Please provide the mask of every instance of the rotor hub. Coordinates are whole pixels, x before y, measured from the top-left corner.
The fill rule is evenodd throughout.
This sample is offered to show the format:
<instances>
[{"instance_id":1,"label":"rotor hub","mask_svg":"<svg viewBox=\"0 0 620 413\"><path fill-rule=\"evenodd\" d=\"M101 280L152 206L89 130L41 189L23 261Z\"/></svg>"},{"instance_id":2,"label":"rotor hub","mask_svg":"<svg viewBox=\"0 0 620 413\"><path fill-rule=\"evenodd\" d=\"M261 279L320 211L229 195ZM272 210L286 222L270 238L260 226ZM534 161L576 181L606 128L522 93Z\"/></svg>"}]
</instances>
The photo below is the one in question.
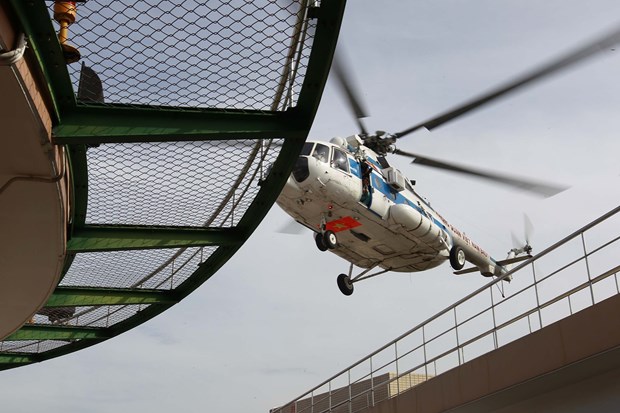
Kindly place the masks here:
<instances>
[{"instance_id":1,"label":"rotor hub","mask_svg":"<svg viewBox=\"0 0 620 413\"><path fill-rule=\"evenodd\" d=\"M362 136L363 141L365 146L369 148L379 155L384 156L389 153L393 153L395 149L394 144L396 141L396 136L382 131L377 131L375 134Z\"/></svg>"}]
</instances>

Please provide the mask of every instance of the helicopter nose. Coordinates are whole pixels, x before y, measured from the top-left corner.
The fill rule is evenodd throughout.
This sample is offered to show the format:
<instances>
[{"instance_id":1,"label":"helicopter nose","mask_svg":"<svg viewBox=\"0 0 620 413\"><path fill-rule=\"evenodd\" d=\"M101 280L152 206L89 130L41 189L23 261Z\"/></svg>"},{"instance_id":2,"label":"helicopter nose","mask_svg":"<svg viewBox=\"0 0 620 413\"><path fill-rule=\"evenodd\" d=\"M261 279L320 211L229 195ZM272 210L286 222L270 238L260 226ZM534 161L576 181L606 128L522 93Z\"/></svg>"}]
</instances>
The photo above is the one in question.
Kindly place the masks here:
<instances>
[{"instance_id":1,"label":"helicopter nose","mask_svg":"<svg viewBox=\"0 0 620 413\"><path fill-rule=\"evenodd\" d=\"M305 181L309 176L308 157L299 157L296 162L292 172L294 179L299 183Z\"/></svg>"}]
</instances>

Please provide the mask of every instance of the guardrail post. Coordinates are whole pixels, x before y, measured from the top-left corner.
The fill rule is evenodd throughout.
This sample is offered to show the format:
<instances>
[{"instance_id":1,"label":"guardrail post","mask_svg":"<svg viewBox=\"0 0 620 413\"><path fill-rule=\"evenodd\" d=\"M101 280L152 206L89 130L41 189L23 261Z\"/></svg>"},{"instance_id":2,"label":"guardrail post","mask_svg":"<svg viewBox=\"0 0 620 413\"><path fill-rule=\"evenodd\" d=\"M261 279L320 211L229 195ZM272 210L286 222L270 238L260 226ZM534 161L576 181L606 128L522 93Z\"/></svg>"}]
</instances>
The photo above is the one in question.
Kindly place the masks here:
<instances>
[{"instance_id":1,"label":"guardrail post","mask_svg":"<svg viewBox=\"0 0 620 413\"><path fill-rule=\"evenodd\" d=\"M328 395L329 393L328 400L329 410L331 413L332 407L332 395L331 384L331 380L330 380L328 388Z\"/></svg>"},{"instance_id":2,"label":"guardrail post","mask_svg":"<svg viewBox=\"0 0 620 413\"><path fill-rule=\"evenodd\" d=\"M539 321L539 329L542 329L543 327L542 317L540 303L540 299L538 289L538 282L536 279L536 272L534 263L532 263L532 273L533 277L535 294L536 298L536 307L538 315Z\"/></svg>"},{"instance_id":3,"label":"guardrail post","mask_svg":"<svg viewBox=\"0 0 620 413\"><path fill-rule=\"evenodd\" d=\"M400 375L399 372L398 359L398 355L397 342L394 343L395 356L396 370L397 390L397 394L400 394L399 379Z\"/></svg>"},{"instance_id":4,"label":"guardrail post","mask_svg":"<svg viewBox=\"0 0 620 413\"><path fill-rule=\"evenodd\" d=\"M585 264L586 264L586 269L589 283L589 287L591 296L592 304L593 305L595 304L595 300L593 290L592 280L590 270L586 245L585 243L584 232L580 232L582 233L580 234L583 248Z\"/></svg>"},{"instance_id":5,"label":"guardrail post","mask_svg":"<svg viewBox=\"0 0 620 413\"><path fill-rule=\"evenodd\" d=\"M425 373L425 380L428 380L428 370L427 357L426 348L425 331L425 327L426 326L422 325L423 346L424 363Z\"/></svg>"},{"instance_id":6,"label":"guardrail post","mask_svg":"<svg viewBox=\"0 0 620 413\"><path fill-rule=\"evenodd\" d=\"M460 365L462 364L461 355L461 351L459 338L458 331L458 322L457 318L456 305L453 309L454 317L454 324L456 340L457 355L458 359L458 364Z\"/></svg>"},{"instance_id":7,"label":"guardrail post","mask_svg":"<svg viewBox=\"0 0 620 413\"><path fill-rule=\"evenodd\" d=\"M348 391L349 395L348 400L348 409L349 413L352 413L352 397L351 378L351 370L349 369L347 373L348 377Z\"/></svg>"},{"instance_id":8,"label":"guardrail post","mask_svg":"<svg viewBox=\"0 0 620 413\"><path fill-rule=\"evenodd\" d=\"M370 362L370 371L371 391L371 406L374 407L375 405L375 394L374 377L374 373L372 365L372 358L371 356L369 360Z\"/></svg>"},{"instance_id":9,"label":"guardrail post","mask_svg":"<svg viewBox=\"0 0 620 413\"><path fill-rule=\"evenodd\" d=\"M497 327L496 319L495 314L495 306L493 296L493 286L490 286L489 289L491 296L491 307L493 322L493 331L494 349L498 348Z\"/></svg>"}]
</instances>

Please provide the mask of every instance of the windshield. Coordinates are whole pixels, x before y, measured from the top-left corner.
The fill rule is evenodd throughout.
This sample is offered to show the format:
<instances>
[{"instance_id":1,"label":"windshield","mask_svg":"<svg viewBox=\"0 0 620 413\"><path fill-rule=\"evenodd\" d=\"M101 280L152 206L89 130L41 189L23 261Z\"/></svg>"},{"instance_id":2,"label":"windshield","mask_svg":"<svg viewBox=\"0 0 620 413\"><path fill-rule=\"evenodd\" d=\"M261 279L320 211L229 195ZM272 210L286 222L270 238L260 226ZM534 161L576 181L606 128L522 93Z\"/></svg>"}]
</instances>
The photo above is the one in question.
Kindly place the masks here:
<instances>
[{"instance_id":1,"label":"windshield","mask_svg":"<svg viewBox=\"0 0 620 413\"><path fill-rule=\"evenodd\" d=\"M318 143L317 143L313 153L312 152L312 156L322 162L327 162L329 158L329 147L325 145Z\"/></svg>"},{"instance_id":2,"label":"windshield","mask_svg":"<svg viewBox=\"0 0 620 413\"><path fill-rule=\"evenodd\" d=\"M314 143L312 142L306 142L304 145L300 154L300 156L308 156L311 154Z\"/></svg>"},{"instance_id":3,"label":"windshield","mask_svg":"<svg viewBox=\"0 0 620 413\"><path fill-rule=\"evenodd\" d=\"M348 160L346 154L342 151L338 149L334 148L332 162L332 164L334 168L339 169L346 172L350 172L349 171L348 165L349 167Z\"/></svg>"}]
</instances>

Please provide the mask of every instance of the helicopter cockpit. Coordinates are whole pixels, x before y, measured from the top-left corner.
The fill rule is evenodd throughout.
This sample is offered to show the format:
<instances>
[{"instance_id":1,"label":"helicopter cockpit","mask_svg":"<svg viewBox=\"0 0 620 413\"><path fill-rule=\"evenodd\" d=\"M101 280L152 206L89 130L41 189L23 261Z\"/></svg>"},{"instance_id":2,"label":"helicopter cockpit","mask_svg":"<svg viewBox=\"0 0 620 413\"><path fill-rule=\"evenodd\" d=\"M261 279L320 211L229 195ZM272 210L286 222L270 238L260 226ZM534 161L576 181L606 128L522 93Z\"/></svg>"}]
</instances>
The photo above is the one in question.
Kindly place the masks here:
<instances>
[{"instance_id":1,"label":"helicopter cockpit","mask_svg":"<svg viewBox=\"0 0 620 413\"><path fill-rule=\"evenodd\" d=\"M324 143L318 142L306 142L302 150L293 170L293 176L297 182L301 183L307 179L310 173L308 163L309 157L315 158L320 162L328 164L333 168L349 174L350 170L349 161L346 152L338 147Z\"/></svg>"}]
</instances>

